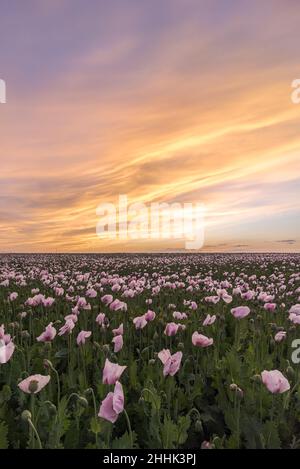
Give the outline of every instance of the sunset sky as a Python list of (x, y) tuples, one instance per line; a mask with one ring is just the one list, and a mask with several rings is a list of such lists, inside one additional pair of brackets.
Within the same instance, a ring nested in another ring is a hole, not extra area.
[(71, 252), (150, 251), (182, 249), (182, 240), (135, 241), (101, 240), (96, 235), (96, 208), (100, 203), (116, 203), (120, 194), (127, 194), (129, 202), (201, 202), (206, 206), (205, 251), (300, 251), (300, 106), (291, 102), (291, 82), (300, 76), (300, 2), (296, 0), (109, 0), (0, 0), (0, 78), (5, 80), (7, 88), (7, 104), (0, 104), (0, 252)]

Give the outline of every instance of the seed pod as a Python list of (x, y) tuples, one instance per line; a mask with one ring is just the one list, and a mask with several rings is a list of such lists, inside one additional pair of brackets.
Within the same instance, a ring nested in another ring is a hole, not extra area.
[(34, 380), (33, 380), (31, 381), (30, 382), (28, 388), (29, 392), (33, 394), (34, 393), (38, 390), (38, 381)]

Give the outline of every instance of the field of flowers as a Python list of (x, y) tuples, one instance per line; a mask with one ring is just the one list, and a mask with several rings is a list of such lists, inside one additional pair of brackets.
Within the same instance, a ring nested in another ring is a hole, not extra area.
[(169, 254), (156, 255), (0, 255), (0, 448), (90, 448), (107, 449), (142, 448), (203, 448), (300, 448), (300, 373), (294, 341), (300, 337), (300, 255), (215, 255)]

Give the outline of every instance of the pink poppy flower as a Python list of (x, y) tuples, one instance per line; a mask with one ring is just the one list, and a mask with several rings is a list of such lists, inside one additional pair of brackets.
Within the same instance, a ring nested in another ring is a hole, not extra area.
[(122, 335), (124, 334), (124, 330), (123, 325), (122, 323), (117, 329), (113, 329), (112, 332), (114, 336)]
[(115, 384), (120, 378), (122, 374), (127, 367), (128, 366), (121, 366), (117, 364), (112, 363), (107, 359), (106, 358), (105, 365), (103, 371), (103, 384)]
[(47, 297), (49, 298), (44, 298), (42, 301), (42, 303), (45, 308), (49, 308), (55, 303), (55, 299), (51, 297)]
[(300, 324), (300, 315), (294, 313), (290, 313), (289, 316), (289, 320), (294, 324)]
[(45, 329), (45, 330), (36, 340), (39, 342), (51, 342), (55, 337), (57, 333), (56, 329), (52, 326), (53, 323), (51, 322)]
[(112, 303), (113, 301), (113, 296), (111, 295), (103, 295), (105, 296), (101, 297), (101, 300), (103, 304), (108, 305)]
[(9, 301), (13, 302), (14, 301), (18, 298), (18, 293), (16, 292), (14, 292), (10, 294), (9, 297)]
[(193, 345), (198, 347), (205, 348), (211, 346), (214, 342), (213, 338), (209, 338), (201, 334), (200, 335), (197, 331), (193, 333), (192, 337), (192, 341)]
[(109, 307), (111, 311), (127, 311), (127, 305), (126, 303), (121, 301), (117, 299), (110, 303)]
[(216, 315), (210, 316), (212, 315), (208, 314), (203, 322), (203, 326), (205, 326), (212, 325), (216, 320)]
[(121, 335), (116, 335), (112, 340), (112, 341), (114, 344), (114, 352), (116, 353), (120, 351), (123, 347), (123, 336)]
[(294, 305), (290, 308), (289, 313), (297, 315), (300, 315), (300, 304), (295, 304), (297, 305)]
[(70, 314), (64, 317), (65, 322), (66, 321), (70, 320), (74, 322), (74, 324), (76, 324), (78, 320), (78, 318), (77, 314)]
[(264, 309), (267, 311), (274, 312), (276, 308), (277, 305), (274, 303), (265, 303), (264, 305)]
[(23, 392), (31, 394), (35, 394), (39, 392), (49, 383), (50, 379), (50, 375), (44, 376), (39, 374), (35, 374), (35, 375), (30, 376), (19, 383), (18, 386)]
[(275, 341), (279, 343), (279, 342), (283, 341), (286, 337), (286, 332), (284, 331), (281, 331), (277, 332), (274, 338)]
[(121, 384), (118, 380), (115, 384), (114, 392), (110, 392), (102, 402), (99, 411), (98, 416), (114, 424), (118, 418), (119, 414), (123, 412), (124, 408), (124, 396), (123, 389)]
[(91, 298), (96, 298), (97, 296), (97, 291), (92, 288), (90, 290), (89, 288), (86, 292), (86, 297)]
[(155, 318), (156, 317), (156, 313), (153, 311), (152, 310), (148, 310), (146, 314), (145, 313), (145, 318), (147, 322), (153, 321)]
[(137, 317), (133, 319), (133, 323), (134, 323), (136, 329), (143, 329), (147, 324), (147, 320), (145, 319), (145, 315), (142, 316), (138, 317)]
[(99, 313), (96, 318), (96, 322), (100, 325), (101, 325), (105, 324), (105, 319), (106, 317), (104, 313)]
[(167, 324), (165, 329), (164, 332), (165, 335), (170, 337), (171, 336), (175, 336), (180, 328), (180, 325), (173, 322)]
[(73, 329), (74, 329), (75, 325), (75, 323), (70, 319), (68, 319), (64, 325), (60, 329), (58, 335), (61, 336), (65, 334), (71, 334)]
[(81, 331), (78, 335), (76, 341), (77, 341), (77, 345), (80, 346), (85, 344), (86, 340), (87, 339), (92, 335), (91, 331)]
[(235, 318), (240, 319), (244, 318), (250, 314), (250, 308), (247, 306), (241, 306), (231, 309), (231, 313)]
[(268, 371), (264, 370), (261, 374), (263, 384), (264, 384), (271, 393), (283, 393), (289, 390), (290, 389), (290, 385), (287, 379), (283, 376), (281, 372), (277, 370)]
[(9, 341), (7, 344), (4, 339), (0, 339), (0, 364), (4, 364), (8, 362), (11, 358), (14, 352), (15, 348), (15, 346), (12, 341)]
[(182, 352), (177, 352), (174, 354), (172, 356), (169, 349), (163, 349), (162, 351), (158, 353), (158, 358), (160, 359), (164, 366), (163, 373), (164, 377), (168, 375), (173, 376), (177, 373), (180, 368), (182, 357)]

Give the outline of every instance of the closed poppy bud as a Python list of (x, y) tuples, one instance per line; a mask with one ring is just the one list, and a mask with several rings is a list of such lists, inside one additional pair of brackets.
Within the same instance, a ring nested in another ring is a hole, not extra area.
[(45, 369), (53, 369), (53, 365), (52, 365), (51, 361), (50, 361), (46, 359), (43, 361), (43, 365)]
[(153, 336), (153, 338), (154, 340), (158, 339), (159, 335), (158, 334), (156, 330)]
[(86, 398), (82, 396), (80, 396), (78, 400), (79, 405), (85, 408), (89, 407), (88, 406), (88, 402)]
[(200, 419), (198, 419), (195, 423), (195, 429), (197, 433), (203, 433), (203, 428), (202, 423)]
[(181, 341), (179, 344), (178, 342), (178, 349), (183, 350), (184, 349), (184, 345)]
[(26, 421), (31, 420), (32, 416), (30, 412), (27, 410), (26, 410), (22, 412), (21, 416), (22, 420), (28, 422)]
[(104, 344), (102, 348), (103, 352), (107, 353), (108, 351), (109, 353), (110, 348), (108, 344)]
[(51, 402), (47, 401), (49, 402), (48, 409), (49, 413), (51, 416), (55, 416), (57, 413), (57, 409), (55, 405)]
[(262, 381), (262, 379), (260, 375), (257, 374), (253, 376), (252, 379), (255, 383), (260, 384)]
[(275, 346), (275, 342), (273, 338), (271, 338), (270, 341), (270, 349), (271, 351), (274, 350)]
[(23, 330), (21, 334), (22, 336), (22, 338), (26, 339), (30, 338), (30, 335), (28, 331), (27, 330)]
[(239, 388), (238, 387), (235, 383), (231, 383), (229, 387), (231, 391), (235, 391)]
[(3, 400), (7, 402), (8, 401), (10, 400), (12, 394), (11, 389), (9, 385), (4, 385), (2, 389), (1, 395)]
[(286, 370), (286, 374), (288, 378), (292, 380), (292, 378), (293, 380), (295, 376), (295, 372), (294, 369), (290, 366), (288, 366)]
[(154, 365), (156, 361), (154, 360), (156, 359), (150, 359), (148, 363), (150, 364), (148, 365)]

